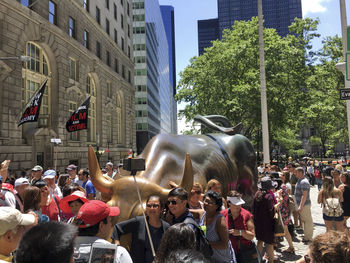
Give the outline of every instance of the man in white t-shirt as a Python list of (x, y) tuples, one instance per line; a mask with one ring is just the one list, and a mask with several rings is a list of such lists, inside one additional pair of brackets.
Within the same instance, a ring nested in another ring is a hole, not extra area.
[(56, 174), (55, 170), (48, 170), (44, 172), (43, 180), (47, 182), (50, 192), (51, 195), (56, 195), (61, 199), (63, 196), (60, 188), (55, 182)]
[[(79, 228), (79, 232), (76, 241), (74, 256), (75, 259), (75, 263), (88, 263), (92, 245), (95, 243), (110, 245), (112, 244), (106, 240), (108, 239), (112, 228), (111, 217), (117, 216), (121, 213), (118, 207), (110, 207), (103, 202), (98, 200), (92, 200), (87, 202), (80, 208), (75, 221)], [(116, 247), (116, 253), (114, 259), (114, 263), (120, 262), (127, 263), (132, 263), (132, 259), (127, 251), (124, 247), (115, 245)]]

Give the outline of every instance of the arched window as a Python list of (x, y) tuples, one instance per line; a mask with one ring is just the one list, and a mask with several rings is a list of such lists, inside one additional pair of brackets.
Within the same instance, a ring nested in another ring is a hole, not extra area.
[(117, 129), (117, 143), (120, 144), (122, 143), (122, 105), (120, 96), (118, 93), (117, 98), (117, 121), (116, 125)]
[[(48, 77), (50, 71), (47, 57), (45, 53), (41, 47), (32, 42), (28, 42), (26, 45), (26, 56), (30, 57), (30, 60), (23, 64), (22, 73), (22, 106), (24, 107), (38, 89), (43, 81)], [(38, 123), (38, 125), (42, 127), (46, 127), (49, 125), (50, 107), (50, 77), (49, 77), (44, 94), (42, 101)]]
[(91, 96), (88, 117), (88, 124), (87, 141), (90, 142), (96, 142), (96, 88), (95, 83), (93, 79), (90, 75), (88, 75), (86, 85), (86, 92)]

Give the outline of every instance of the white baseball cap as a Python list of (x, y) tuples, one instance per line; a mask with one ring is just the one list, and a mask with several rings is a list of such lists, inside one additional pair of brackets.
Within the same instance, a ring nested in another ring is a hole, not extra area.
[(55, 178), (56, 174), (55, 170), (48, 170), (44, 172), (43, 180), (44, 179), (51, 179)]
[(23, 178), (18, 178), (15, 182), (14, 186), (17, 187), (23, 185), (28, 185), (30, 184), (28, 180), (29, 179)]
[(18, 225), (20, 225), (25, 226), (34, 224), (35, 220), (35, 216), (32, 214), (23, 214), (18, 210), (14, 208), (7, 206), (5, 207), (0, 207), (0, 236), (4, 235), (7, 231), (15, 229)]

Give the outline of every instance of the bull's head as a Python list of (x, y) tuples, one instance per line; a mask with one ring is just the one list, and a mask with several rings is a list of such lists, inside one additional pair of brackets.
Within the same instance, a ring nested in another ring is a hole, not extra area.
[[(163, 201), (167, 200), (167, 196), (171, 189), (164, 188), (146, 178), (139, 176), (122, 176), (115, 180), (114, 180), (109, 177), (102, 174), (102, 173), (93, 148), (89, 145), (88, 160), (91, 180), (94, 185), (102, 194), (105, 200), (110, 200), (106, 203), (111, 206), (118, 206), (120, 209), (120, 215), (115, 219), (113, 223), (123, 221), (138, 215), (142, 214), (140, 203), (138, 197), (135, 180), (136, 180), (141, 194), (142, 205), (144, 206), (147, 198), (151, 195), (159, 195)], [(184, 172), (180, 185), (187, 191), (190, 192), (193, 185), (193, 172), (192, 163), (189, 155), (187, 153), (185, 161)]]

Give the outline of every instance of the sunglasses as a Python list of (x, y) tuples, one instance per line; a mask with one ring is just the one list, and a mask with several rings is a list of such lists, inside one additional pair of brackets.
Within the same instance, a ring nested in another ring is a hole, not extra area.
[(157, 208), (161, 206), (158, 204), (147, 204), (147, 207), (150, 208)]
[(173, 204), (171, 205), (176, 205), (179, 203), (175, 200), (169, 200), (167, 201), (167, 205)]
[(196, 190), (198, 191), (191, 191), (191, 192), (196, 194), (199, 195), (202, 193), (200, 190)]

